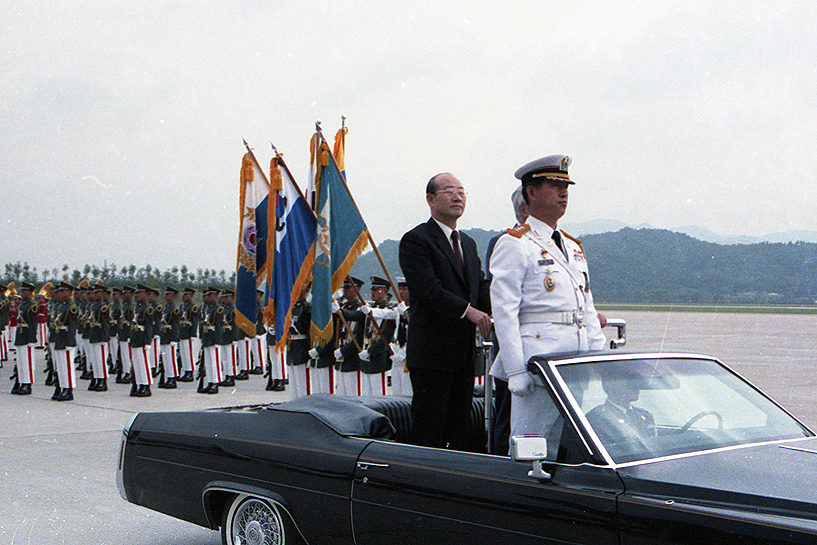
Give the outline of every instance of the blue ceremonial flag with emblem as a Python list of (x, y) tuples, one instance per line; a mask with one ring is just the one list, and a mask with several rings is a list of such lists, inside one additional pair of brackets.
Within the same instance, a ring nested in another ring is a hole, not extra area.
[(256, 289), (267, 279), (268, 269), (268, 243), (270, 239), (269, 210), (270, 184), (251, 152), (248, 152), (243, 156), (240, 181), (240, 229), (237, 255), (236, 278), (236, 323), (249, 335), (254, 335), (257, 315), (257, 304)]
[[(304, 286), (308, 286), (313, 265), (314, 247), (316, 236), (316, 218), (280, 156), (271, 160), (270, 179), (273, 187), (278, 189), (276, 193), (275, 222), (275, 246), (271, 277), (267, 298), (273, 302), (277, 347), (282, 350), (291, 322), (292, 308)], [(270, 312), (265, 311), (265, 321), (272, 324), (273, 320)]]
[(368, 230), (347, 187), (328, 145), (322, 138), (318, 158), (318, 173), (316, 177), (317, 229), (317, 240), (314, 257), (312, 299), (312, 318), (311, 331), (314, 345), (325, 344), (332, 336), (332, 295), (342, 284), (357, 258), (366, 249), (368, 242)]

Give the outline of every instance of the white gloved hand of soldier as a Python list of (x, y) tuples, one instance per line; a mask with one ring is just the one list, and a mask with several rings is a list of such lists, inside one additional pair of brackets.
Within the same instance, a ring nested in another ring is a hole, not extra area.
[(332, 313), (337, 313), (340, 309), (340, 307), (337, 301), (333, 299), (332, 302)]
[(363, 361), (369, 361), (369, 354), (367, 350), (364, 350), (359, 353), (359, 358)]
[(512, 394), (522, 397), (530, 395), (534, 392), (534, 384), (531, 375), (526, 371), (510, 376), (508, 379), (508, 388)]
[(316, 348), (313, 348), (309, 350), (308, 354), (311, 359), (317, 359), (319, 355), (319, 354)]
[(310, 291), (307, 295), (305, 301), (307, 304), (311, 304), (312, 300), (312, 292)]
[(406, 302), (401, 301), (397, 306), (397, 310), (399, 314), (404, 314), (408, 308), (408, 306), (404, 303)]
[(337, 361), (342, 361), (343, 359), (343, 355), (340, 348), (334, 351), (334, 356)]

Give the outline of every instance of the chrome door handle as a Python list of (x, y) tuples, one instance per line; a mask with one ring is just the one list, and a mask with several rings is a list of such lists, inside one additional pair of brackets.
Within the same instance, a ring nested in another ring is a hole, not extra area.
[(359, 469), (364, 471), (371, 467), (387, 468), (390, 467), (389, 464), (385, 464), (368, 462), (357, 462), (357, 466)]

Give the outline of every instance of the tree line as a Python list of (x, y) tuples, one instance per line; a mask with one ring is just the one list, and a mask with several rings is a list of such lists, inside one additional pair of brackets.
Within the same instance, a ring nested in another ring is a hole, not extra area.
[(193, 270), (186, 265), (176, 266), (163, 270), (149, 264), (139, 267), (133, 264), (120, 267), (115, 264), (92, 265), (86, 264), (82, 269), (72, 268), (65, 264), (59, 267), (40, 269), (25, 262), (19, 262), (6, 263), (0, 282), (4, 287), (13, 281), (18, 288), (21, 281), (29, 282), (39, 286), (50, 281), (53, 285), (63, 280), (76, 286), (85, 278), (92, 283), (99, 279), (105, 286), (118, 287), (140, 283), (158, 289), (168, 286), (172, 286), (178, 289), (188, 286), (200, 290), (212, 286), (222, 289), (235, 286), (235, 272), (228, 273), (224, 270), (197, 268)]

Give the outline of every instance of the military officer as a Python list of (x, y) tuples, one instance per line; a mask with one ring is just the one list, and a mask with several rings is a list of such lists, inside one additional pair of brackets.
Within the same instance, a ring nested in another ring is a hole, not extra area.
[(179, 334), (179, 350), (183, 374), (178, 380), (181, 382), (192, 382), (194, 379), (194, 371), (200, 347), (200, 340), (198, 336), (199, 312), (199, 305), (195, 304), (193, 300), (196, 290), (190, 287), (184, 287), (182, 294), (182, 298)]
[[(204, 372), (201, 377), (198, 393), (217, 394), (219, 385), (223, 379), (221, 360), (221, 351), (218, 343), (222, 335), (222, 316), (224, 308), (216, 302), (220, 289), (209, 287), (203, 292), (203, 302), (200, 313), (199, 325), (200, 329), (199, 333), (203, 354)], [(205, 375), (207, 383), (205, 387), (204, 382)]]
[(6, 293), (8, 300), (7, 315), (6, 338), (9, 356), (15, 350), (14, 345), (16, 334), (17, 323), (19, 302), (20, 298), (16, 290), (14, 283), (13, 282), (8, 285)]
[(34, 299), (34, 285), (28, 282), (22, 282), (20, 293), (21, 299), (17, 311), (17, 327), (15, 337), (15, 347), (17, 354), (17, 377), (11, 393), (19, 395), (30, 395), (32, 391), (32, 384), (35, 374), (35, 357), (34, 352), (37, 341), (37, 324), (38, 306)]
[(531, 214), (526, 223), (508, 230), (508, 236), (501, 236), (496, 243), (490, 262), (492, 310), (500, 351), (490, 371), (491, 376), (507, 381), (511, 395), (511, 435), (547, 435), (558, 414), (540, 380), (527, 371), (526, 363), (532, 355), (595, 350), (603, 348), (605, 341), (600, 320), (593, 303), (586, 255), (579, 241), (559, 230), (557, 223), (566, 211), (568, 200), (568, 187), (573, 184), (568, 173), (570, 158), (563, 155), (551, 155), (524, 165), (514, 174), (522, 181), (523, 195)]
[(148, 329), (153, 320), (154, 306), (148, 303), (147, 294), (152, 289), (142, 284), (137, 284), (134, 296), (134, 305), (130, 336), (130, 343), (132, 358), (134, 382), (129, 395), (137, 397), (147, 397), (151, 396), (150, 386), (153, 382), (148, 355), (148, 347), (152, 340), (152, 333)]
[(91, 290), (91, 300), (88, 306), (88, 347), (89, 361), (92, 372), (92, 380), (87, 390), (101, 392), (107, 391), (107, 383), (108, 371), (107, 366), (109, 331), (109, 321), (108, 317), (109, 309), (104, 298), (104, 292), (108, 289), (98, 281)]
[(338, 340), (341, 329), (341, 321), (337, 313), (333, 313), (332, 318), (332, 337), (322, 344), (318, 344), (310, 349), (308, 355), (310, 359), (309, 366), (309, 374), (312, 379), (312, 389), (313, 393), (323, 393), (334, 394), (336, 385), (336, 375), (335, 368), (336, 362), (334, 352), (339, 345)]
[(75, 292), (76, 303), (79, 310), (79, 326), (77, 332), (77, 357), (79, 361), (79, 369), (83, 371), (80, 376), (80, 380), (89, 380), (94, 376), (90, 365), (88, 339), (89, 334), (90, 312), (90, 297), (91, 291), (88, 279), (83, 279), (80, 283)]
[(79, 311), (72, 298), (74, 286), (64, 281), (57, 286), (54, 297), (58, 299), (54, 311), (53, 325), (54, 337), (53, 353), (54, 357), (54, 365), (58, 378), (58, 386), (59, 390), (55, 390), (52, 400), (59, 401), (73, 401), (73, 389), (76, 384), (75, 369), (74, 362), (77, 338), (76, 332), (79, 320)]
[(362, 280), (350, 276), (342, 283), (344, 301), (340, 308), (342, 318), (338, 339), (340, 347), (334, 352), (336, 362), (337, 380), (335, 389), (337, 394), (347, 396), (361, 396), (360, 358), (359, 354), (363, 346), (365, 320), (364, 316), (368, 313), (368, 308), (362, 312), (358, 312), (365, 303), (359, 298), (359, 292), (364, 283)]
[(164, 381), (159, 383), (159, 388), (172, 389), (177, 387), (176, 381), (178, 377), (177, 350), (178, 349), (181, 311), (174, 301), (180, 290), (168, 285), (165, 289), (165, 303), (162, 310), (160, 326), (160, 346), (161, 358), (164, 374)]
[(47, 329), (49, 302), (50, 297), (47, 290), (50, 289), (50, 282), (41, 288), (40, 292), (36, 295), (36, 300), (38, 307), (37, 332), (37, 344), (36, 348), (45, 348), (47, 344)]

